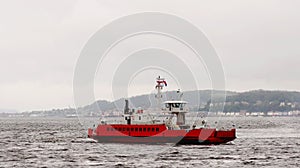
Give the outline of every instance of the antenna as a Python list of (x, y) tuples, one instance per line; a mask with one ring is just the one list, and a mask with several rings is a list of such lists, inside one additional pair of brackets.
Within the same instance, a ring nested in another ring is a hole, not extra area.
[(177, 91), (178, 97), (179, 95), (179, 100), (181, 100), (182, 102), (183, 98), (183, 94), (180, 90), (179, 88)]

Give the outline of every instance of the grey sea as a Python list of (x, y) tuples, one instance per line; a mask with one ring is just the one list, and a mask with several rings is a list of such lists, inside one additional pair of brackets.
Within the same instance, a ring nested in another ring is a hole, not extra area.
[(122, 144), (106, 144), (94, 143), (86, 138), (86, 131), (76, 118), (0, 118), (0, 167), (271, 167), (300, 167), (300, 117), (226, 117), (217, 119), (222, 123), (235, 123), (237, 130), (237, 139), (230, 143), (222, 145), (211, 145), (207, 146), (193, 145), (189, 145), (175, 146), (171, 144), (159, 145), (144, 145), (138, 144), (134, 145)]

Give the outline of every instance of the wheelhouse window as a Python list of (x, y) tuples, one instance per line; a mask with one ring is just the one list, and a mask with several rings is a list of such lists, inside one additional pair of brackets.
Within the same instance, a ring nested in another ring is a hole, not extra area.
[(173, 104), (175, 108), (179, 108), (180, 104), (181, 103), (175, 103)]
[(166, 103), (165, 106), (167, 108), (171, 107), (170, 106), (170, 104)]
[(156, 128), (156, 132), (159, 132), (159, 128)]

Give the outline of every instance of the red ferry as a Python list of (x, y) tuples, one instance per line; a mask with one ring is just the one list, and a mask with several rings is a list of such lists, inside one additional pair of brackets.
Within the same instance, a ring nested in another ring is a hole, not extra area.
[[(215, 128), (208, 127), (204, 119), (200, 125), (195, 124), (191, 125), (186, 124), (185, 114), (189, 112), (186, 106), (187, 102), (182, 100), (182, 93), (181, 95), (181, 100), (163, 101), (164, 107), (162, 110), (164, 113), (170, 115), (163, 121), (155, 120), (150, 114), (144, 113), (143, 109), (133, 110), (129, 109), (128, 100), (125, 100), (124, 118), (127, 123), (121, 124), (109, 124), (105, 122), (101, 122), (96, 128), (88, 128), (88, 137), (96, 140), (102, 143), (141, 143), (158, 144), (163, 143), (186, 144), (219, 144), (226, 143), (235, 139), (236, 137), (236, 129), (234, 128), (227, 130), (218, 130)], [(161, 91), (167, 84), (163, 78), (158, 77), (156, 86), (157, 92), (156, 98), (160, 104), (162, 96)]]

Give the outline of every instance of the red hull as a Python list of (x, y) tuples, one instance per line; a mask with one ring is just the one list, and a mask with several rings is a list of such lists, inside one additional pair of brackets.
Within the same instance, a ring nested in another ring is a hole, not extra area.
[(235, 129), (228, 130), (224, 131), (218, 131), (212, 128), (206, 128), (187, 130), (168, 130), (164, 124), (150, 125), (132, 125), (114, 124), (109, 125), (100, 125), (94, 130), (90, 128), (88, 131), (88, 137), (92, 138), (102, 143), (149, 143), (153, 144), (162, 143), (188, 144), (220, 144), (228, 142), (233, 140), (236, 138), (235, 133)]

